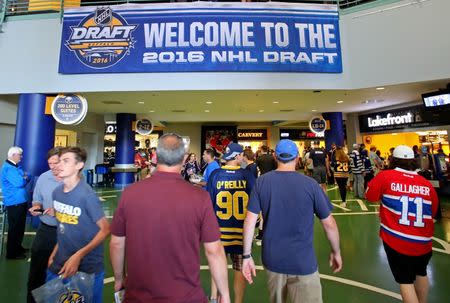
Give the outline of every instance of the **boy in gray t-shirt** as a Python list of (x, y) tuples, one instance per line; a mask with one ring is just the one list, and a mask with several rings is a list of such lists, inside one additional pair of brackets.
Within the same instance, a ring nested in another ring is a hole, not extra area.
[(63, 185), (57, 187), (53, 193), (53, 206), (55, 210), (55, 216), (58, 223), (57, 229), (58, 241), (49, 259), (49, 269), (47, 275), (47, 281), (61, 275), (65, 278), (71, 277), (78, 271), (89, 273), (95, 273), (95, 279), (93, 291), (93, 303), (102, 303), (102, 296), (104, 272), (103, 263), (103, 242), (109, 234), (109, 224), (106, 219), (99, 200), (95, 193), (79, 175), (87, 158), (86, 153), (83, 149), (76, 147), (69, 147), (61, 150), (58, 167), (60, 171), (58, 175), (63, 180)]

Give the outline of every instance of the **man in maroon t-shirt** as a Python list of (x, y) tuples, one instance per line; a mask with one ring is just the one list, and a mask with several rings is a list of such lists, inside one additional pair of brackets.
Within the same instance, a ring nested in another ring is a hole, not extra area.
[(157, 150), (158, 164), (156, 173), (150, 178), (132, 185), (125, 189), (122, 195), (111, 225), (112, 236), (110, 244), (110, 253), (114, 274), (116, 291), (125, 288), (125, 303), (191, 303), (208, 302), (200, 283), (200, 246), (202, 242), (213, 278), (217, 285), (224, 303), (230, 303), (228, 283), (227, 265), (223, 247), (220, 240), (220, 232), (210, 198), (207, 192), (188, 183), (180, 175), (185, 156), (185, 149), (181, 136), (172, 133), (163, 135), (159, 140)]

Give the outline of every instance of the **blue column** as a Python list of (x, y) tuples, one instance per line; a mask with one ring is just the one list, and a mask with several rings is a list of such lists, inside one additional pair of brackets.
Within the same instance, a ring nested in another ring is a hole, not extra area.
[(330, 128), (325, 131), (325, 140), (326, 150), (329, 151), (333, 143), (339, 146), (344, 146), (344, 132), (343, 117), (342, 112), (327, 112), (322, 114), (323, 118), (328, 121)]
[[(136, 119), (136, 114), (120, 113), (116, 114), (117, 128), (116, 138), (115, 153), (115, 168), (124, 170), (134, 168), (134, 155), (135, 133), (132, 129), (132, 124)], [(134, 172), (115, 172), (115, 187), (123, 187), (134, 182)]]
[(21, 163), (23, 168), (30, 176), (37, 177), (41, 174), (49, 169), (46, 156), (48, 151), (54, 146), (55, 130), (55, 121), (53, 117), (45, 114), (46, 98), (46, 94), (20, 94), (17, 113), (14, 145), (23, 148), (23, 158)]

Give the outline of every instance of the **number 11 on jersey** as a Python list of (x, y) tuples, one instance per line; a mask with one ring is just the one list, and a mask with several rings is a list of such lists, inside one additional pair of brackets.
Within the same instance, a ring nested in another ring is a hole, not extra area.
[[(413, 202), (416, 206), (416, 211), (415, 215), (416, 219), (412, 224), (416, 227), (424, 227), (425, 225), (423, 221), (423, 199), (419, 197), (415, 198), (414, 198)], [(408, 219), (409, 209), (409, 197), (407, 196), (403, 196), (399, 199), (402, 204), (401, 218), (399, 220), (399, 224), (410, 226), (411, 224), (410, 220)]]

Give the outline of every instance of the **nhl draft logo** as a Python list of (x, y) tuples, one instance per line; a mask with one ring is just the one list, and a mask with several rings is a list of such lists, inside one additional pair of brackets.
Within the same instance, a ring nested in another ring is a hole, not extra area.
[(69, 38), (66, 42), (66, 47), (75, 53), (80, 62), (91, 68), (100, 69), (111, 67), (129, 54), (135, 43), (132, 33), (136, 29), (137, 25), (129, 25), (124, 18), (117, 13), (113, 12), (110, 7), (98, 7), (95, 12), (86, 17), (76, 26), (71, 26), (71, 34)]

